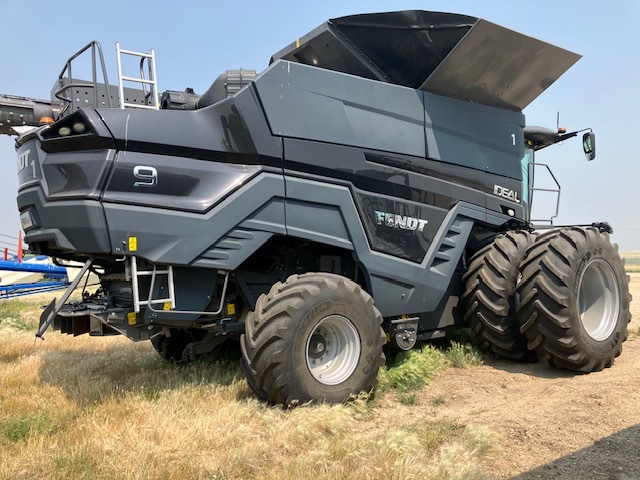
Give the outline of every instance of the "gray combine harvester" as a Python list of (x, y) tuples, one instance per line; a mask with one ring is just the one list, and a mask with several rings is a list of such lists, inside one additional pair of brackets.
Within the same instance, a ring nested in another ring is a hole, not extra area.
[[(351, 16), (330, 20), (274, 55), (265, 72), (231, 71), (222, 75), (202, 97), (189, 89), (157, 95), (152, 56), (140, 58), (150, 65), (141, 90), (124, 88), (121, 70), (118, 86), (104, 82), (80, 80), (71, 76), (71, 58), (57, 81), (52, 103), (26, 104), (21, 123), (35, 123), (37, 105), (57, 121), (18, 136), (19, 214), (31, 250), (58, 258), (76, 260), (101, 277), (101, 288), (78, 303), (66, 303), (71, 289), (43, 312), (38, 337), (51, 325), (67, 334), (125, 335), (135, 341), (150, 340), (162, 357), (180, 362), (214, 350), (227, 340), (240, 342), (243, 367), (252, 390), (270, 403), (289, 405), (310, 401), (338, 402), (374, 387), (386, 342), (404, 351), (423, 341), (443, 336), (446, 330), (468, 324), (479, 342), (502, 356), (523, 360), (539, 357), (556, 366), (586, 373), (610, 366), (621, 351), (630, 318), (628, 281), (608, 224), (554, 227), (538, 235), (531, 219), (535, 151), (579, 134), (527, 127), (521, 111), (579, 59), (578, 55), (477, 18), (456, 14), (408, 11)], [(595, 157), (595, 136), (589, 129), (582, 138), (588, 159)], [(1, 108), (0, 130), (21, 121)], [(90, 44), (95, 72), (102, 63), (98, 44)]]

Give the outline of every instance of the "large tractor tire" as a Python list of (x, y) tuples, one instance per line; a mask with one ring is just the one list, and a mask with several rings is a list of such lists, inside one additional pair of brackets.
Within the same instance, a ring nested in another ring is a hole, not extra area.
[(516, 311), (517, 305), (515, 297), (516, 287), (520, 273), (519, 266), (526, 254), (527, 249), (534, 241), (535, 237), (527, 231), (512, 231), (497, 236), (494, 241), (477, 252), (470, 260), (468, 268), (463, 278), (465, 290), (462, 296), (462, 302), (465, 309), (464, 318), (468, 323), (475, 338), (482, 347), (504, 357), (522, 361), (535, 361), (536, 354), (527, 348), (527, 337), (521, 333)]
[(526, 259), (521, 268), (522, 278), (518, 289), (519, 301), (518, 311), (521, 323), (521, 331), (527, 336), (529, 348), (535, 350), (540, 358), (548, 361), (550, 365), (584, 373), (601, 370), (612, 365), (615, 357), (621, 353), (622, 343), (627, 339), (627, 328), (631, 317), (629, 309), (631, 297), (623, 260), (619, 256), (617, 246), (610, 243), (608, 234), (596, 228), (568, 227), (550, 231), (540, 236), (529, 250)]
[(214, 360), (239, 360), (241, 355), (238, 337), (217, 337), (207, 344), (204, 350), (201, 345), (195, 350), (189, 351), (186, 357), (183, 355), (189, 344), (196, 343), (204, 341), (207, 336), (206, 330), (192, 328), (186, 329), (170, 328), (170, 336), (162, 335), (155, 336), (151, 339), (151, 343), (160, 356), (169, 362), (176, 363), (189, 362), (195, 360), (196, 357), (207, 357)]
[[(240, 343), (242, 355), (241, 360), (241, 368), (247, 380), (249, 386), (254, 395), (262, 401), (268, 401), (266, 392), (258, 387), (256, 377), (255, 378), (256, 372), (250, 368), (249, 363), (244, 359), (249, 357), (245, 352), (247, 351), (245, 346), (244, 335), (241, 338)], [(254, 318), (254, 312), (249, 312), (247, 317), (245, 317), (245, 329), (248, 322), (251, 322), (252, 325), (255, 324)]]
[(180, 363), (183, 359), (183, 353), (188, 344), (202, 340), (207, 332), (196, 329), (185, 329), (171, 328), (169, 331), (169, 336), (165, 335), (158, 335), (152, 338), (151, 342), (154, 348), (163, 359), (173, 363)]
[(287, 407), (314, 401), (342, 402), (363, 391), (371, 391), (377, 384), (377, 374), (385, 359), (382, 349), (386, 337), (381, 327), (382, 317), (373, 304), (373, 299), (355, 283), (341, 276), (325, 273), (310, 273), (290, 276), (284, 283), (277, 282), (267, 294), (259, 297), (253, 314), (247, 316), (244, 335), (241, 340), (244, 367), (250, 387), (257, 395), (272, 404), (281, 404)]

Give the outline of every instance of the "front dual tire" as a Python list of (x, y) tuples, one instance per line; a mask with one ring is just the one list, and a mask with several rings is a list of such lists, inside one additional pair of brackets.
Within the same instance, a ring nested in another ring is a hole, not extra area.
[(523, 361), (534, 360), (536, 356), (554, 366), (584, 373), (601, 370), (612, 365), (627, 337), (627, 327), (630, 320), (630, 296), (627, 276), (616, 245), (610, 244), (609, 235), (594, 227), (565, 227), (552, 230), (538, 236), (522, 231), (507, 232), (499, 235), (470, 259), (469, 266), (464, 276), (465, 288), (462, 298), (466, 319), (479, 344), (502, 356)]
[(601, 370), (612, 365), (614, 360), (621, 352), (623, 343), (627, 338), (627, 329), (631, 317), (628, 278), (624, 270), (624, 263), (617, 250), (617, 246), (610, 243), (608, 234), (592, 228), (567, 227), (548, 232), (540, 236), (530, 249), (521, 268), (522, 277), (518, 292), (520, 299), (518, 310), (522, 331), (528, 339), (528, 348), (536, 351), (538, 356), (554, 366), (585, 373)]

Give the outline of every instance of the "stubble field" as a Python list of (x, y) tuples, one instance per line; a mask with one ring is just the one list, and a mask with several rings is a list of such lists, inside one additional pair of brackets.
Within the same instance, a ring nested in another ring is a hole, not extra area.
[(266, 405), (254, 398), (243, 378), (237, 358), (202, 360), (186, 366), (169, 365), (160, 358), (148, 342), (136, 344), (124, 338), (69, 337), (48, 331), (44, 342), (33, 340), (40, 308), (46, 299), (0, 302), (0, 479), (65, 478), (131, 478), (135, 479), (232, 478), (296, 479), (379, 478), (487, 479), (492, 478), (596, 478), (626, 480), (640, 478), (640, 381), (636, 366), (640, 363), (640, 273), (631, 273), (632, 315), (629, 340), (612, 368), (590, 375), (575, 375), (539, 364), (519, 364), (481, 355), (461, 337), (437, 348), (430, 347), (400, 358), (381, 371), (381, 386), (370, 399), (363, 397), (345, 405), (304, 406), (287, 411)]

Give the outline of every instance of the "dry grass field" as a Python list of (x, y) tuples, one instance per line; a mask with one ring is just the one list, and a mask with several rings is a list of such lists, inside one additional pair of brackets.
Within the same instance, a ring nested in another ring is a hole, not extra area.
[[(302, 407), (289, 411), (267, 406), (253, 397), (245, 381), (236, 358), (227, 360), (208, 359), (184, 366), (171, 365), (161, 359), (148, 342), (136, 344), (124, 338), (68, 337), (49, 331), (45, 341), (33, 341), (41, 300), (13, 300), (0, 302), (0, 479), (65, 478), (129, 478), (134, 479), (263, 478), (267, 479), (334, 478), (482, 478), (477, 464), (491, 448), (492, 437), (488, 429), (448, 419), (432, 419), (429, 411), (418, 408), (416, 394), (428, 380), (431, 374), (448, 366), (480, 364), (480, 357), (470, 346), (454, 343), (446, 349), (427, 348), (381, 373), (381, 387), (373, 399), (362, 398), (346, 405)], [(396, 417), (394, 405), (417, 407), (409, 417)]]
[[(163, 361), (148, 342), (137, 344), (123, 338), (68, 337), (49, 330), (45, 341), (33, 340), (40, 306), (47, 301), (43, 299), (0, 301), (0, 479), (202, 479), (251, 478), (274, 479), (379, 479), (604, 478), (627, 479), (634, 466), (605, 472), (609, 476), (573, 477), (579, 471), (594, 472), (589, 459), (599, 459), (593, 453), (578, 457), (588, 446), (640, 425), (640, 391), (636, 369), (640, 355), (637, 319), (632, 322), (630, 338), (613, 368), (591, 375), (574, 375), (539, 364), (518, 364), (481, 356), (463, 338), (439, 348), (430, 347), (398, 357), (392, 365), (380, 371), (381, 385), (371, 398), (362, 397), (346, 405), (303, 406), (287, 411), (266, 405), (254, 398), (245, 382), (237, 358), (201, 360), (181, 367)], [(635, 299), (640, 299), (640, 274), (631, 274)], [(638, 442), (624, 444), (624, 457), (636, 462), (627, 447), (639, 448)], [(640, 315), (637, 300), (634, 304), (635, 319)]]
[(627, 272), (632, 273), (640, 273), (640, 250), (635, 252), (626, 252), (622, 254), (625, 260), (625, 268)]

